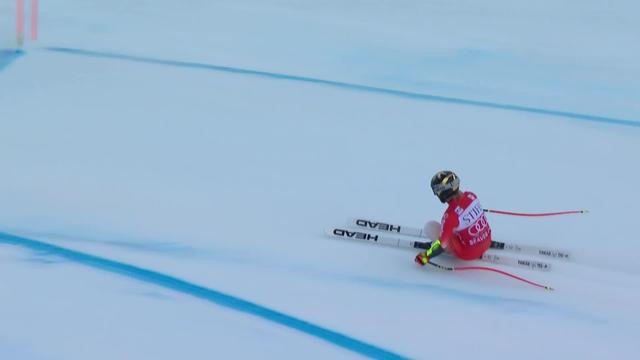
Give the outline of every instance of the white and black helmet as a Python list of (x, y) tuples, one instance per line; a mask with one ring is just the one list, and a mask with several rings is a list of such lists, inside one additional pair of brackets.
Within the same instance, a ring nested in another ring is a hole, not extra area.
[(431, 181), (431, 188), (433, 192), (439, 199), (442, 203), (446, 203), (454, 196), (458, 193), (460, 184), (459, 177), (455, 173), (451, 171), (446, 170), (444, 171), (440, 171), (434, 175)]

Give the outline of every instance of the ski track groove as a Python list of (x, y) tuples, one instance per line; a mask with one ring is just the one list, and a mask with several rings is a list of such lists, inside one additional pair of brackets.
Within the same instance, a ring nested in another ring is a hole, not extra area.
[(30, 250), (63, 258), (70, 261), (100, 270), (118, 274), (128, 278), (134, 279), (205, 300), (223, 307), (252, 315), (287, 327), (315, 337), (340, 347), (370, 358), (379, 359), (408, 359), (406, 357), (396, 353), (306, 321), (222, 292), (204, 287), (172, 276), (151, 270), (61, 247), (36, 240), (0, 232), (0, 243), (22, 247)]

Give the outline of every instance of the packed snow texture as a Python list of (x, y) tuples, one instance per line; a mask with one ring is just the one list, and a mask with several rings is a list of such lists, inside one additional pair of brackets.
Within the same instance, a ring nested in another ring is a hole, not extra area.
[[(299, 0), (143, 1), (52, 0), (41, 2), (41, 39), (27, 48), (0, 67), (0, 253), (0, 359), (355, 358), (366, 354), (312, 334), (108, 269), (87, 266), (54, 253), (8, 244), (7, 233), (161, 273), (245, 300), (409, 358), (430, 359), (569, 359), (637, 359), (640, 292), (639, 242), (635, 227), (640, 208), (638, 155), (640, 151), (640, 25), (636, 1), (458, 1), (378, 0), (320, 1)], [(552, 273), (502, 268), (557, 289), (550, 293), (490, 273), (443, 273), (414, 265), (415, 252), (331, 239), (323, 231), (359, 216), (420, 227), (428, 220), (439, 219), (444, 209), (427, 187), (431, 175), (442, 168), (458, 171), (464, 189), (476, 192), (485, 207), (516, 211), (591, 210), (587, 215), (534, 219), (488, 215), (496, 241), (572, 249), (572, 262), (555, 262)], [(549, 113), (492, 107), (483, 103), (543, 110)], [(553, 111), (584, 114), (576, 117), (553, 115)], [(441, 101), (426, 94), (463, 100)]]

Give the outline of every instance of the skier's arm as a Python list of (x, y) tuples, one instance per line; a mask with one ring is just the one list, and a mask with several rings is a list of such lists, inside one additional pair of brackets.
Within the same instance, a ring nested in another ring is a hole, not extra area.
[(439, 239), (432, 242), (430, 248), (420, 253), (416, 256), (415, 261), (420, 265), (424, 265), (428, 263), (431, 259), (441, 254), (444, 250), (441, 243)]
[(429, 262), (429, 260), (442, 254), (452, 236), (454, 236), (453, 229), (458, 225), (453, 223), (458, 218), (454, 216), (449, 216), (448, 217), (446, 213), (443, 217), (442, 232), (441, 230), (440, 238), (432, 242), (430, 248), (425, 251), (420, 253), (416, 256), (415, 261), (419, 264), (424, 265)]
[(432, 242), (431, 247), (425, 251), (425, 255), (430, 259), (431, 259), (443, 253), (449, 242), (449, 241), (453, 235), (453, 230), (455, 226), (453, 225), (451, 220), (446, 219), (443, 223), (442, 231), (439, 239)]

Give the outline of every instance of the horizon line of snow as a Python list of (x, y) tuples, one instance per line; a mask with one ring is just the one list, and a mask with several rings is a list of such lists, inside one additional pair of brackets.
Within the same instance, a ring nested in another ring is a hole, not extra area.
[(17, 246), (59, 257), (96, 269), (118, 274), (128, 278), (134, 279), (202, 299), (227, 308), (252, 315), (273, 322), (318, 338), (340, 347), (370, 358), (381, 359), (406, 359), (408, 358), (393, 352), (309, 322), (234, 296), (155, 271), (69, 249), (36, 240), (0, 232), (0, 244), (5, 244)]
[(84, 56), (104, 58), (135, 62), (196, 69), (255, 76), (274, 79), (311, 83), (358, 91), (383, 94), (418, 100), (440, 102), (479, 107), (546, 115), (584, 121), (596, 122), (605, 124), (640, 128), (640, 120), (636, 120), (617, 118), (541, 108), (510, 104), (442, 96), (430, 94), (405, 91), (315, 78), (255, 70), (201, 63), (162, 59), (149, 57), (101, 51), (96, 51), (63, 47), (43, 47), (44, 50), (53, 52)]

